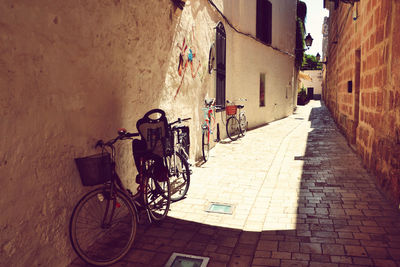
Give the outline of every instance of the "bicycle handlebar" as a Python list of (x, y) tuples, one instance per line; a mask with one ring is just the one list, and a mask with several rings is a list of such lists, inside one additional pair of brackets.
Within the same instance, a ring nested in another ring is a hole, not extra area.
[(232, 104), (236, 101), (247, 101), (247, 99), (245, 98), (240, 98), (233, 101), (229, 100), (226, 100), (226, 102)]
[(177, 123), (179, 124), (183, 122), (184, 121), (190, 120), (192, 118), (183, 118), (185, 119), (178, 118), (177, 120), (173, 122), (168, 124), (170, 126), (171, 126)]
[(99, 147), (98, 146), (102, 147), (107, 146), (112, 147), (118, 140), (131, 139), (134, 137), (140, 136), (140, 134), (138, 133), (130, 133), (125, 129), (122, 128), (118, 130), (118, 136), (104, 143), (103, 139), (102, 141), (101, 139), (96, 142), (95, 148)]

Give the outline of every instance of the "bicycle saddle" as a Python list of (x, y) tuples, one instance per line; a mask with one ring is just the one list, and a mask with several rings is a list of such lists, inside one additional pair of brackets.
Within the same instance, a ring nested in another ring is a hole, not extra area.
[(244, 105), (236, 105), (238, 109), (240, 109), (244, 108)]

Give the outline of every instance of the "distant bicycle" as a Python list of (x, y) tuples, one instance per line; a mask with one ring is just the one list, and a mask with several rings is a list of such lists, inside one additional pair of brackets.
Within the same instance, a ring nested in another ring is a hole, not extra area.
[[(202, 127), (202, 153), (203, 159), (206, 163), (209, 157), (210, 141), (210, 136), (214, 134), (215, 130), (216, 120), (216, 110), (220, 107), (215, 105), (215, 98), (211, 99), (205, 99), (205, 106), (206, 107), (202, 108), (204, 117), (204, 122), (201, 127)], [(217, 138), (213, 141), (219, 142), (218, 135)]]
[[(247, 133), (248, 124), (245, 113), (244, 109), (244, 105), (236, 105), (234, 102), (227, 100), (227, 106), (225, 107), (226, 113), (227, 118), (226, 127), (227, 136), (233, 141), (237, 140), (241, 134), (243, 136)], [(239, 99), (235, 101), (247, 101), (247, 99)], [(239, 113), (237, 116), (237, 111), (239, 108)]]

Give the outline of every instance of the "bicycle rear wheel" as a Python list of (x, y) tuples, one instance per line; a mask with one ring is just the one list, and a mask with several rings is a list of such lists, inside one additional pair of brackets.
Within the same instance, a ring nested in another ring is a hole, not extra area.
[(184, 156), (180, 152), (176, 152), (175, 156), (173, 155), (167, 157), (166, 159), (168, 166), (170, 175), (171, 191), (171, 201), (175, 202), (184, 198), (188, 191), (190, 183), (190, 174), (189, 165), (187, 161)]
[(239, 136), (240, 132), (240, 127), (238, 119), (234, 116), (229, 117), (226, 124), (226, 129), (228, 137), (233, 141), (237, 140)]
[(209, 130), (210, 129), (207, 128), (203, 129), (202, 138), (202, 150), (203, 160), (206, 162), (208, 160), (209, 156)]
[(240, 127), (241, 133), (244, 137), (245, 133), (246, 135), (248, 124), (245, 113), (240, 113)]
[(126, 195), (117, 189), (111, 194), (110, 188), (104, 187), (93, 190), (86, 194), (78, 203), (74, 209), (70, 221), (69, 229), (70, 235), (70, 240), (73, 248), (79, 257), (86, 262), (93, 265), (104, 266), (112, 264), (118, 261), (125, 256), (131, 247), (135, 239), (137, 224), (135, 209)]
[(151, 219), (155, 221), (159, 221), (163, 219), (167, 216), (169, 210), (171, 199), (171, 188), (170, 181), (168, 177), (166, 177), (165, 181), (160, 181), (155, 178), (154, 167), (154, 161), (150, 160), (146, 162), (146, 174), (144, 178), (143, 185), (144, 186), (143, 193), (143, 198), (144, 204), (149, 212)]

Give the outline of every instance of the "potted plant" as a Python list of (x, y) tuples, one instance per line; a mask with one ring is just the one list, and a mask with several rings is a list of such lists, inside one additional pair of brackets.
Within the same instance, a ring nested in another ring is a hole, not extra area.
[(304, 105), (306, 104), (308, 99), (307, 98), (307, 94), (305, 89), (304, 86), (303, 86), (298, 93), (297, 102), (298, 105)]

